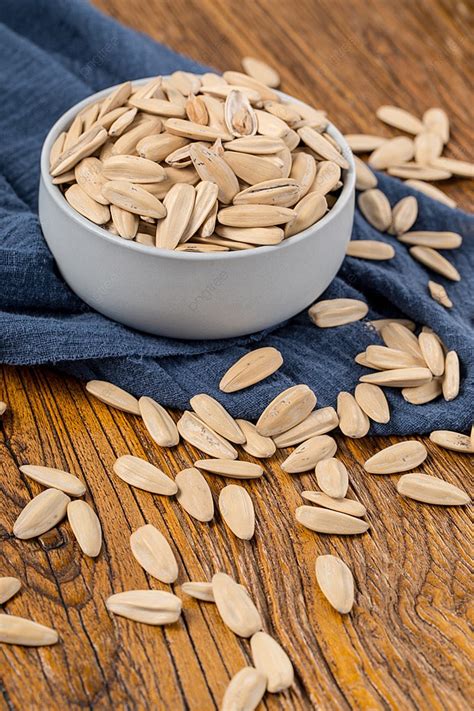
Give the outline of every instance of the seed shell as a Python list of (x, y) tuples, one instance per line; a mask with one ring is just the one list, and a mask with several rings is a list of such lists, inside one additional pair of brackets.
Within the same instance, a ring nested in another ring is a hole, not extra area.
[(261, 477), (263, 474), (263, 468), (258, 464), (240, 460), (218, 459), (205, 459), (195, 461), (195, 466), (199, 469), (230, 478), (243, 479), (252, 479)]
[(284, 461), (280, 466), (286, 473), (298, 473), (308, 471), (314, 468), (321, 461), (333, 456), (337, 449), (337, 445), (334, 439), (327, 435), (317, 435), (301, 443)]
[(455, 451), (462, 453), (466, 453), (470, 454), (474, 453), (474, 447), (469, 436), (457, 432), (446, 430), (437, 430), (430, 433), (430, 440), (439, 446), (443, 448)]
[(357, 321), (365, 317), (368, 312), (368, 308), (367, 304), (359, 300), (353, 299), (338, 298), (338, 299), (325, 300), (317, 302), (308, 310), (308, 315), (315, 325), (321, 328), (325, 328), (343, 325)]
[(362, 192), (358, 198), (358, 204), (361, 211), (365, 218), (373, 227), (382, 232), (387, 231), (391, 224), (392, 220), (392, 211), (388, 199), (383, 192), (376, 188)]
[(7, 614), (0, 614), (0, 642), (10, 644), (36, 647), (56, 644), (58, 641), (58, 634), (55, 630), (51, 628), (27, 619)]
[(365, 134), (346, 134), (345, 139), (351, 149), (355, 153), (363, 153), (372, 152), (379, 148), (386, 143), (388, 139), (381, 136)]
[(428, 368), (418, 367), (409, 368), (405, 367), (361, 376), (360, 381), (366, 383), (370, 383), (387, 387), (398, 387), (403, 388), (423, 385), (431, 381), (432, 377), (432, 373)]
[(237, 452), (233, 446), (193, 414), (189, 412), (184, 412), (177, 424), (178, 430), (183, 439), (212, 457), (223, 459), (232, 460), (237, 458)]
[(375, 240), (350, 240), (346, 249), (346, 255), (357, 258), (380, 261), (392, 259), (395, 255), (395, 251), (391, 244)]
[(145, 589), (147, 590), (132, 590), (114, 594), (107, 599), (106, 606), (109, 611), (117, 615), (125, 617), (131, 620), (151, 625), (157, 625), (172, 624), (179, 619), (181, 613), (182, 601), (175, 595), (167, 591)]
[(219, 494), (219, 509), (223, 519), (226, 524), (237, 537), (243, 540), (249, 540), (253, 537), (255, 528), (255, 515), (253, 503), (249, 493), (241, 486), (232, 484), (224, 487)]
[(250, 76), (265, 85), (274, 88), (278, 87), (280, 83), (280, 77), (277, 71), (263, 61), (247, 56), (241, 60), (244, 71)]
[(257, 458), (267, 458), (272, 456), (276, 450), (276, 446), (274, 442), (271, 438), (260, 435), (257, 430), (254, 424), (245, 420), (237, 419), (236, 421), (246, 438), (246, 442), (241, 447), (250, 455)]
[(429, 504), (449, 506), (454, 505), (467, 505), (470, 501), (468, 494), (456, 486), (445, 481), (429, 475), (421, 473), (407, 474), (402, 476), (397, 483), (397, 491), (402, 495), (420, 502)]
[(175, 479), (178, 489), (176, 497), (180, 504), (190, 516), (202, 522), (207, 522), (213, 519), (214, 513), (214, 504), (211, 490), (205, 479), (199, 471), (195, 468), (189, 468), (183, 470), (177, 474)]
[(376, 422), (384, 424), (388, 423), (390, 419), (390, 409), (385, 395), (382, 389), (376, 385), (365, 383), (359, 383), (355, 389), (354, 396), (358, 405), (369, 418)]
[(349, 169), (349, 163), (330, 142), (313, 128), (309, 126), (304, 126), (296, 130), (303, 142), (319, 156), (323, 159), (336, 163), (341, 169)]
[(418, 215), (418, 202), (414, 196), (406, 196), (396, 203), (392, 210), (392, 222), (389, 231), (394, 234), (400, 235), (408, 231), (412, 227), (416, 220)]
[(443, 396), (446, 401), (450, 401), (456, 398), (459, 392), (460, 384), (460, 368), (458, 354), (454, 351), (449, 351), (446, 356), (444, 377), (442, 383), (442, 388)]
[(212, 579), (212, 587), (215, 600), (219, 613), (224, 623), (237, 635), (243, 637), (250, 637), (256, 632), (262, 630), (262, 621), (259, 613), (253, 602), (247, 592), (236, 582), (231, 577), (224, 573), (216, 573)]
[(219, 384), (219, 389), (224, 392), (229, 393), (243, 389), (261, 381), (268, 377), (279, 369), (283, 363), (283, 359), (280, 353), (277, 349), (270, 347), (255, 349), (241, 357), (225, 374), (222, 378)]
[(247, 666), (243, 668), (233, 676), (225, 692), (221, 707), (221, 711), (254, 711), (259, 704), (265, 692), (267, 681), (266, 677), (255, 668)]
[(221, 209), (218, 213), (218, 220), (221, 224), (233, 227), (270, 227), (284, 224), (292, 220), (297, 216), (293, 209), (273, 205), (253, 204), (246, 205), (235, 205)]
[(118, 458), (113, 466), (114, 472), (124, 481), (132, 486), (139, 488), (152, 493), (169, 496), (174, 495), (177, 491), (177, 487), (174, 481), (159, 469), (149, 462), (141, 458), (131, 455), (125, 455)]
[(294, 218), (288, 222), (285, 228), (285, 236), (286, 238), (303, 231), (311, 226), (325, 215), (328, 209), (327, 201), (325, 196), (317, 192), (308, 192), (294, 207)]
[(354, 156), (354, 161), (356, 173), (356, 189), (360, 191), (376, 188), (378, 183), (377, 177), (367, 165), (360, 159), (356, 156)]
[(179, 440), (179, 434), (176, 425), (167, 411), (158, 403), (150, 397), (141, 397), (138, 402), (141, 416), (148, 431), (153, 440), (160, 446), (165, 447), (172, 447), (178, 444)]
[(201, 601), (208, 602), (215, 602), (213, 593), (212, 588), (212, 583), (204, 582), (196, 582), (192, 581), (181, 584), (181, 590), (186, 594), (192, 597)]
[(100, 204), (107, 205), (108, 201), (101, 195), (101, 189), (106, 180), (102, 172), (102, 162), (97, 158), (91, 156), (80, 161), (74, 168), (74, 176), (76, 181), (84, 191), (93, 199)]
[(408, 179), (404, 182), (407, 186), (422, 193), (435, 200), (450, 207), (456, 207), (457, 202), (446, 195), (440, 190), (434, 186), (421, 180), (413, 179)]
[(449, 120), (445, 111), (441, 108), (433, 107), (424, 112), (422, 121), (427, 130), (435, 133), (440, 136), (445, 145), (449, 140), (450, 129), (449, 128)]
[(245, 443), (245, 436), (236, 422), (219, 402), (207, 394), (200, 394), (191, 398), (190, 402), (191, 406), (198, 417), (213, 430), (226, 439), (234, 443), (241, 444)]
[(412, 159), (414, 154), (414, 144), (412, 140), (406, 137), (397, 137), (386, 141), (371, 154), (368, 161), (371, 168), (377, 170), (384, 170), (388, 169), (392, 166), (398, 165), (402, 165)]
[(77, 500), (69, 503), (67, 507), (67, 512), (68, 520), (78, 544), (85, 555), (95, 558), (99, 555), (102, 545), (102, 531), (100, 522), (97, 515), (86, 501)]
[(274, 398), (265, 409), (259, 418), (256, 425), (258, 432), (264, 436), (271, 436), (278, 435), (288, 430), (303, 421), (310, 413), (314, 408), (316, 404), (316, 397), (311, 389), (307, 385), (300, 384), (287, 389)]
[(116, 205), (124, 210), (140, 215), (160, 219), (166, 216), (166, 209), (160, 201), (145, 188), (148, 184), (144, 187), (132, 183), (124, 180), (107, 181), (102, 188), (102, 193), (112, 204)]
[(444, 350), (438, 338), (434, 333), (422, 332), (418, 338), (423, 357), (429, 369), (430, 369), (434, 376), (440, 376), (444, 374), (445, 361)]
[(293, 666), (290, 659), (278, 642), (265, 632), (261, 631), (255, 633), (252, 637), (250, 643), (253, 662), (257, 670), (262, 673), (267, 680), (267, 691), (271, 693), (277, 693), (285, 690), (293, 684), (294, 678), (294, 673)]
[(435, 250), (428, 247), (416, 246), (409, 249), (410, 254), (418, 261), (433, 271), (440, 274), (446, 278), (455, 281), (460, 281), (461, 277), (457, 269), (444, 257)]
[(130, 537), (130, 544), (133, 555), (140, 565), (152, 576), (164, 583), (172, 583), (178, 578), (178, 565), (174, 554), (167, 540), (156, 527), (150, 524), (146, 524), (132, 533)]
[(15, 595), (19, 591), (21, 587), (21, 581), (14, 577), (9, 577), (5, 576), (0, 578), (0, 605), (2, 605)]
[(350, 393), (342, 391), (337, 395), (337, 411), (339, 419), (339, 428), (346, 436), (354, 438), (360, 438), (365, 436), (368, 432), (370, 427), (370, 423), (369, 419), (363, 410), (359, 406), (354, 396)]
[(429, 382), (421, 386), (403, 388), (401, 392), (404, 399), (408, 402), (415, 405), (421, 405), (430, 402), (438, 397), (442, 392), (442, 385), (441, 378), (434, 378)]
[(384, 105), (377, 109), (376, 114), (379, 119), (385, 123), (391, 126), (415, 135), (423, 131), (424, 127), (422, 122), (419, 119), (409, 112), (396, 106)]
[(156, 233), (156, 247), (164, 249), (174, 249), (179, 243), (185, 232), (193, 211), (195, 196), (195, 190), (193, 186), (185, 183), (177, 183), (171, 186), (164, 199), (163, 204), (166, 210), (166, 216), (158, 222)]
[(367, 472), (374, 474), (389, 474), (402, 472), (413, 469), (421, 464), (427, 458), (427, 451), (424, 444), (413, 440), (409, 440), (392, 445), (385, 448), (375, 454), (365, 462), (364, 467)]
[(315, 566), (317, 582), (324, 595), (333, 607), (342, 614), (346, 614), (350, 612), (353, 606), (354, 600), (354, 582), (352, 573), (348, 566), (338, 557), (331, 555), (323, 555), (317, 557)]
[(317, 462), (315, 471), (318, 484), (323, 493), (332, 498), (340, 499), (344, 498), (347, 492), (349, 480), (347, 470), (343, 462), (332, 457), (321, 460)]
[(77, 182), (68, 188), (64, 194), (67, 201), (77, 212), (96, 224), (101, 225), (107, 223), (110, 219), (110, 211), (108, 206), (101, 204), (88, 195)]
[(305, 499), (316, 505), (350, 515), (350, 516), (361, 517), (366, 515), (366, 509), (364, 505), (359, 502), (352, 499), (342, 498), (333, 498), (320, 491), (302, 491), (301, 496)]
[(18, 538), (24, 540), (40, 536), (54, 527), (64, 518), (70, 499), (64, 492), (54, 488), (50, 488), (43, 491), (35, 497), (25, 506), (16, 520), (13, 529), (13, 534)]
[(47, 487), (58, 489), (72, 496), (76, 497), (81, 496), (85, 493), (86, 489), (85, 485), (75, 476), (67, 472), (54, 468), (36, 465), (22, 465), (19, 468), (22, 473), (28, 477)]
[(333, 510), (321, 508), (314, 506), (303, 505), (296, 509), (296, 520), (308, 529), (321, 533), (341, 535), (352, 535), (364, 533), (368, 530), (369, 526), (367, 522), (340, 512)]

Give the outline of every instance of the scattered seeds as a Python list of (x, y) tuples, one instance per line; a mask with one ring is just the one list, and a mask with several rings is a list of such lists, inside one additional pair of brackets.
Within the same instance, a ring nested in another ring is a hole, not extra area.
[(225, 573), (216, 573), (212, 579), (212, 588), (217, 608), (224, 623), (236, 634), (242, 637), (250, 637), (262, 628), (262, 621), (259, 613), (246, 590)]
[(333, 607), (342, 614), (346, 614), (351, 611), (354, 601), (354, 583), (351, 571), (347, 565), (339, 558), (333, 555), (322, 555), (317, 557), (315, 566), (317, 582), (324, 595)]
[(415, 135), (423, 131), (424, 127), (422, 122), (410, 112), (395, 106), (384, 105), (378, 108), (376, 112), (377, 117), (386, 124)]
[(411, 232), (407, 232), (398, 236), (399, 241), (407, 244), (438, 249), (454, 249), (460, 247), (462, 243), (462, 236), (453, 232), (416, 231)]
[(105, 381), (93, 380), (86, 383), (86, 390), (91, 394), (102, 402), (110, 406), (132, 414), (140, 415), (138, 400), (124, 390), (113, 384)]
[(18, 538), (24, 540), (40, 536), (54, 527), (64, 518), (70, 499), (64, 492), (54, 488), (50, 488), (43, 491), (29, 502), (20, 513), (13, 527), (13, 534)]
[(400, 235), (408, 231), (412, 227), (416, 220), (418, 215), (418, 202), (414, 196), (407, 196), (401, 199), (392, 209), (392, 223), (389, 231), (396, 235)]
[(149, 462), (141, 458), (130, 455), (123, 455), (117, 459), (113, 467), (114, 473), (124, 481), (132, 486), (139, 488), (152, 493), (169, 496), (174, 495), (177, 491), (177, 487), (174, 481), (169, 477), (165, 473)]
[(99, 555), (102, 545), (102, 531), (99, 519), (89, 504), (81, 500), (77, 500), (69, 503), (67, 507), (67, 517), (75, 537), (81, 549), (85, 555), (95, 558)]
[(376, 188), (378, 182), (376, 176), (364, 162), (356, 156), (354, 156), (354, 160), (356, 173), (356, 189), (360, 191)]
[(190, 468), (180, 471), (176, 476), (175, 481), (178, 488), (176, 496), (177, 500), (189, 515), (201, 522), (207, 522), (213, 519), (214, 515), (214, 504), (211, 490), (207, 482), (200, 472), (195, 468)]
[(432, 373), (428, 368), (418, 367), (409, 368), (405, 367), (361, 376), (360, 381), (387, 387), (398, 387), (403, 388), (420, 386), (430, 382), (432, 378)]
[(212, 588), (212, 583), (204, 582), (196, 582), (187, 582), (182, 584), (181, 588), (184, 593), (192, 597), (201, 601), (208, 602), (215, 602), (213, 593)]
[(257, 430), (254, 424), (245, 420), (238, 419), (236, 421), (246, 438), (246, 442), (241, 447), (250, 455), (257, 458), (267, 458), (272, 456), (276, 450), (276, 446), (274, 442), (271, 438), (260, 435)]
[(424, 503), (447, 506), (456, 505), (467, 505), (470, 501), (468, 494), (456, 486), (438, 478), (422, 473), (413, 473), (402, 476), (397, 483), (397, 490), (401, 495)]
[(144, 423), (151, 437), (159, 446), (166, 447), (172, 447), (178, 444), (179, 440), (179, 434), (176, 425), (166, 410), (158, 403), (150, 397), (141, 397), (138, 402), (140, 413)]
[(423, 124), (428, 131), (435, 133), (440, 136), (445, 145), (449, 140), (449, 133), (450, 133), (448, 116), (444, 110), (440, 108), (430, 108), (423, 114)]
[(335, 410), (331, 407), (327, 407), (310, 413), (302, 422), (279, 435), (272, 438), (277, 448), (284, 448), (298, 444), (307, 440), (317, 435), (321, 435), (334, 429), (338, 426), (339, 419)]
[(447, 196), (439, 189), (421, 180), (411, 179), (405, 181), (406, 185), (428, 196), (429, 197), (450, 207), (456, 207), (457, 202)]
[(367, 522), (340, 512), (333, 510), (316, 507), (303, 505), (296, 509), (296, 520), (305, 527), (317, 532), (321, 533), (341, 535), (352, 535), (364, 533), (368, 530), (369, 526)]
[(408, 402), (415, 405), (421, 405), (430, 402), (438, 397), (442, 392), (442, 383), (441, 378), (434, 378), (429, 382), (421, 386), (403, 388), (401, 392), (404, 399)]
[(241, 444), (245, 443), (245, 436), (239, 426), (222, 405), (217, 400), (206, 394), (200, 394), (191, 398), (190, 403), (197, 416), (213, 430), (226, 439), (234, 443)]
[(242, 65), (245, 72), (256, 80), (269, 87), (275, 88), (279, 86), (280, 82), (280, 77), (277, 71), (264, 62), (260, 60), (250, 57), (244, 57), (242, 60)]
[(58, 469), (36, 465), (22, 465), (19, 468), (22, 473), (28, 477), (47, 487), (58, 489), (72, 496), (79, 497), (85, 493), (86, 489), (85, 485), (75, 476), (67, 472)]
[(371, 154), (368, 161), (371, 168), (378, 170), (382, 170), (390, 168), (391, 166), (403, 164), (411, 160), (414, 154), (414, 144), (412, 140), (406, 137), (397, 137), (386, 141)]
[(422, 354), (427, 366), (428, 366), (434, 376), (440, 376), (444, 374), (445, 358), (443, 348), (438, 338), (434, 333), (422, 332), (418, 338)]
[(174, 554), (168, 542), (158, 529), (150, 524), (146, 524), (132, 533), (130, 537), (130, 544), (133, 555), (140, 565), (151, 575), (164, 583), (172, 583), (178, 578), (178, 565)]
[(361, 153), (372, 152), (379, 148), (387, 142), (387, 138), (379, 136), (366, 134), (346, 134), (345, 139), (351, 149), (355, 153)]
[(219, 509), (223, 519), (226, 524), (237, 537), (243, 540), (249, 540), (253, 537), (255, 528), (255, 513), (251, 497), (245, 489), (241, 486), (231, 484), (223, 488), (219, 495)]
[(347, 256), (371, 260), (387, 260), (392, 259), (395, 255), (395, 251), (392, 245), (375, 240), (351, 240), (348, 244), (346, 251)]
[(169, 592), (148, 589), (144, 590), (132, 590), (115, 594), (109, 597), (106, 602), (106, 606), (109, 611), (117, 615), (125, 617), (131, 620), (151, 625), (159, 625), (172, 624), (179, 619), (181, 612), (182, 602), (177, 596)]
[(409, 440), (392, 445), (385, 448), (375, 454), (365, 462), (364, 467), (367, 472), (374, 474), (389, 474), (402, 472), (413, 469), (421, 464), (427, 458), (427, 451), (424, 444), (413, 440)]

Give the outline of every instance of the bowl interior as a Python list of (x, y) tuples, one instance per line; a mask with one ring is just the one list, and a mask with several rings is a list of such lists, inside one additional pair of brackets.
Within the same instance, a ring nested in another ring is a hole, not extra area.
[[(41, 175), (46, 189), (54, 200), (69, 217), (99, 238), (112, 241), (125, 249), (135, 250), (165, 259), (206, 261), (211, 260), (248, 259), (252, 257), (253, 249), (237, 251), (201, 253), (179, 252), (146, 246), (136, 242), (122, 239), (88, 220), (73, 209), (66, 200), (57, 185), (53, 184), (49, 171), (49, 157), (52, 146), (58, 135), (67, 128), (78, 112), (91, 102), (109, 94), (116, 87), (112, 86), (90, 96), (73, 106), (58, 119), (49, 132), (44, 142), (41, 154)], [(329, 122), (327, 131), (341, 146), (343, 155), (349, 163), (349, 169), (343, 171), (341, 178), (343, 186), (335, 204), (320, 220), (303, 231), (292, 236), (275, 245), (257, 247), (259, 253), (272, 251), (289, 249), (299, 241), (310, 238), (325, 227), (344, 207), (351, 199), (355, 186), (355, 169), (352, 153), (342, 134), (333, 124)], [(282, 92), (276, 92), (285, 100), (305, 105), (303, 102)], [(154, 77), (148, 77), (134, 81), (134, 85), (142, 85)]]

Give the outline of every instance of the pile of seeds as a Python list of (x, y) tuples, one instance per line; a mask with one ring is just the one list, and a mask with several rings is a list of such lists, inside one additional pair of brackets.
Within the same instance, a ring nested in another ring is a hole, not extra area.
[(327, 131), (328, 123), (325, 112), (293, 101), (285, 101), (273, 88), (277, 79), (275, 73), (256, 71), (254, 63), (246, 64), (246, 71), (252, 69), (253, 75), (232, 71), (199, 75), (178, 71), (166, 78), (159, 76), (138, 87), (126, 81), (104, 99), (87, 106), (75, 117), (69, 128), (56, 139), (50, 154), (50, 174), (71, 206), (82, 215), (117, 236), (149, 246), (188, 252), (222, 252), (275, 244), (310, 227), (334, 205), (342, 184), (342, 171), (350, 167), (337, 143)]

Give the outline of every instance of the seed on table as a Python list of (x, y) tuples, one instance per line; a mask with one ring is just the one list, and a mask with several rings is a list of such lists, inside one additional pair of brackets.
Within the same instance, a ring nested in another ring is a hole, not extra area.
[(152, 576), (164, 583), (172, 583), (178, 578), (178, 565), (174, 554), (167, 540), (157, 528), (150, 524), (146, 524), (132, 533), (130, 537), (130, 544), (133, 555), (139, 564)]
[(375, 240), (351, 240), (348, 244), (346, 250), (346, 255), (352, 257), (370, 260), (391, 260), (395, 255), (395, 251), (392, 245)]
[(449, 119), (445, 111), (440, 108), (434, 107), (429, 109), (423, 114), (422, 121), (425, 128), (429, 131), (435, 133), (440, 136), (445, 145), (449, 140), (450, 129), (449, 128)]
[(242, 444), (242, 448), (250, 455), (257, 458), (267, 458), (272, 456), (276, 450), (276, 445), (272, 439), (259, 434), (254, 424), (245, 420), (237, 419), (236, 421), (246, 438), (246, 442)]
[(339, 326), (357, 321), (365, 317), (368, 312), (368, 305), (364, 302), (355, 299), (337, 298), (338, 299), (325, 300), (317, 302), (308, 310), (308, 314), (313, 323), (320, 328), (325, 328)]
[(190, 400), (190, 404), (197, 416), (212, 429), (220, 435), (233, 443), (240, 444), (246, 443), (245, 436), (239, 426), (223, 406), (219, 402), (209, 395), (203, 393), (193, 396)]
[(177, 492), (177, 487), (174, 481), (158, 468), (149, 462), (141, 458), (131, 455), (123, 455), (116, 460), (113, 466), (114, 473), (124, 481), (130, 485), (144, 490), (149, 492), (167, 496), (172, 496)]
[(243, 540), (249, 540), (253, 537), (255, 528), (255, 515), (253, 503), (251, 498), (247, 491), (241, 486), (231, 484), (223, 488), (219, 495), (219, 509), (223, 519), (226, 524), (237, 537)]
[(446, 401), (450, 401), (456, 398), (459, 393), (460, 383), (460, 368), (458, 354), (454, 351), (450, 351), (446, 354), (444, 377), (442, 383), (442, 388), (443, 396)]
[(339, 420), (338, 416), (334, 408), (330, 407), (326, 407), (312, 412), (300, 423), (279, 435), (272, 437), (277, 448), (284, 448), (296, 445), (315, 436), (324, 434), (334, 429), (338, 426)]
[(5, 402), (1, 401), (0, 402), (0, 418), (4, 414), (7, 408), (7, 404)]
[(437, 157), (431, 161), (431, 165), (434, 169), (445, 170), (456, 176), (471, 178), (474, 178), (474, 164), (466, 161), (443, 157)]
[(276, 349), (271, 347), (266, 347), (253, 350), (240, 358), (225, 374), (222, 378), (219, 384), (219, 389), (224, 392), (229, 393), (238, 391), (259, 382), (268, 377), (279, 369), (283, 363), (283, 359), (280, 352)]
[(28, 477), (49, 488), (53, 488), (58, 489), (72, 496), (79, 497), (85, 493), (86, 488), (83, 482), (75, 476), (67, 472), (54, 468), (36, 465), (22, 465), (19, 468), (22, 473)]
[(281, 434), (303, 421), (312, 411), (316, 405), (317, 399), (312, 390), (307, 386), (303, 384), (299, 384), (286, 389), (270, 402), (258, 419), (256, 426), (258, 432), (264, 436), (273, 436)]
[(24, 540), (40, 536), (55, 527), (64, 517), (66, 513), (67, 506), (72, 499), (63, 492), (54, 488), (50, 488), (43, 491), (35, 497), (25, 506), (16, 520), (13, 527), (13, 533), (15, 537)]
[(27, 619), (8, 614), (0, 614), (0, 642), (10, 644), (36, 647), (56, 644), (58, 641), (58, 634), (56, 630), (46, 626)]
[(299, 473), (311, 470), (322, 460), (325, 460), (334, 455), (337, 449), (337, 445), (334, 439), (327, 435), (317, 435), (301, 443), (284, 461), (280, 466), (286, 473)]
[(305, 499), (316, 505), (350, 515), (350, 516), (361, 517), (366, 515), (366, 507), (356, 500), (345, 498), (333, 498), (320, 491), (315, 491), (307, 490), (302, 492), (301, 491), (301, 496)]
[(214, 504), (211, 490), (207, 482), (200, 472), (195, 468), (190, 468), (180, 471), (175, 478), (175, 482), (178, 488), (176, 496), (177, 500), (187, 513), (198, 521), (205, 522), (211, 521), (214, 516)]
[(354, 160), (356, 175), (356, 189), (360, 191), (376, 188), (378, 183), (377, 177), (363, 161), (355, 155)]
[(441, 155), (443, 148), (443, 142), (440, 136), (433, 132), (425, 130), (417, 135), (414, 140), (415, 150), (415, 162), (421, 165), (432, 165), (432, 162)]
[(138, 400), (139, 410), (144, 423), (151, 437), (159, 446), (166, 447), (172, 447), (178, 444), (179, 440), (179, 434), (175, 423), (167, 411), (158, 403), (150, 397), (143, 396)]
[(288, 656), (279, 643), (268, 634), (262, 631), (254, 633), (250, 641), (252, 657), (256, 669), (262, 673), (267, 680), (267, 691), (271, 693), (277, 693), (290, 687), (294, 680), (294, 672), (292, 663)]
[(5, 576), (0, 578), (0, 605), (2, 605), (6, 602), (12, 597), (20, 590), (21, 586), (21, 581), (14, 577), (9, 577)]
[(372, 152), (379, 148), (389, 140), (385, 137), (367, 134), (346, 134), (344, 137), (349, 146), (354, 153), (361, 153)]
[(106, 601), (106, 606), (109, 611), (117, 615), (122, 616), (131, 620), (151, 625), (159, 625), (172, 624), (178, 620), (181, 614), (182, 601), (175, 595), (167, 591), (144, 589), (146, 590), (131, 590), (111, 595)]
[(245, 666), (233, 676), (225, 692), (221, 707), (221, 711), (254, 711), (259, 704), (265, 692), (268, 678), (253, 667)]
[(369, 157), (368, 162), (370, 167), (375, 170), (384, 170), (396, 165), (402, 164), (411, 160), (414, 154), (414, 143), (410, 138), (404, 137), (398, 137), (387, 140), (380, 146), (373, 151)]
[(374, 474), (390, 474), (402, 472), (413, 469), (422, 463), (427, 458), (427, 450), (424, 444), (414, 440), (396, 443), (381, 450), (375, 454), (365, 462), (364, 469), (368, 472)]
[(352, 573), (348, 566), (339, 558), (333, 555), (322, 555), (317, 557), (315, 566), (317, 582), (321, 590), (334, 609), (342, 614), (346, 614), (350, 612), (353, 606), (354, 600), (354, 582)]
[(332, 498), (341, 499), (345, 497), (347, 492), (349, 482), (347, 469), (343, 462), (333, 457), (324, 459), (317, 462), (315, 471), (318, 484), (323, 493)]
[(232, 460), (237, 458), (238, 454), (234, 447), (226, 440), (219, 435), (193, 414), (189, 412), (184, 412), (177, 424), (178, 431), (182, 438), (203, 452), (215, 458)]
[(105, 381), (93, 380), (86, 383), (86, 390), (91, 394), (102, 402), (117, 409), (134, 414), (139, 415), (140, 413), (137, 399), (124, 390), (113, 384)]
[(93, 558), (99, 555), (102, 545), (102, 531), (100, 522), (97, 515), (86, 501), (77, 500), (69, 503), (67, 507), (67, 514), (68, 520), (74, 535), (81, 549), (85, 555)]
[(217, 459), (196, 460), (195, 466), (199, 469), (230, 478), (243, 479), (253, 479), (261, 477), (264, 472), (262, 467), (258, 464), (240, 460)]
[(333, 510), (304, 505), (297, 508), (295, 513), (297, 521), (304, 526), (309, 529), (320, 533), (342, 535), (354, 535), (363, 533), (367, 531), (370, 525), (367, 522), (340, 512)]
[(423, 123), (415, 116), (409, 112), (396, 106), (384, 105), (378, 108), (375, 116), (385, 123), (391, 126), (415, 135), (421, 133), (424, 129)]
[(353, 438), (360, 438), (365, 436), (368, 432), (370, 428), (370, 423), (369, 419), (365, 413), (360, 407), (352, 394), (347, 392), (341, 391), (337, 397), (337, 412), (339, 419), (339, 429), (347, 436)]
[(463, 453), (474, 453), (474, 447), (471, 443), (470, 437), (461, 433), (447, 430), (436, 430), (430, 433), (430, 440), (439, 446), (443, 448)]
[(181, 584), (181, 588), (182, 592), (192, 597), (201, 601), (215, 603), (214, 596), (212, 589), (212, 583), (206, 582), (198, 582), (192, 581)]
[(262, 630), (262, 620), (258, 611), (246, 590), (228, 575), (224, 573), (216, 573), (212, 579), (212, 587), (215, 600), (219, 613), (224, 623), (237, 635), (243, 637), (250, 637), (258, 631)]
[(431, 476), (423, 473), (413, 473), (402, 476), (397, 483), (397, 491), (402, 495), (424, 503), (447, 506), (456, 505), (465, 505), (470, 503), (470, 498), (467, 493), (456, 486), (436, 477)]
[(413, 178), (425, 181), (431, 181), (446, 180), (452, 177), (452, 173), (450, 171), (432, 167), (430, 166), (420, 166), (415, 163), (402, 163), (404, 164), (390, 166), (387, 170), (388, 174), (396, 177), (408, 179)]

